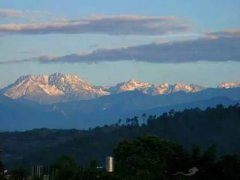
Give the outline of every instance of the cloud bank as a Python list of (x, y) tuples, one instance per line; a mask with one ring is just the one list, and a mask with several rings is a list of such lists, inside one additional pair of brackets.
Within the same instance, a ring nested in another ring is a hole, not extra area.
[(101, 49), (85, 54), (72, 54), (64, 56), (58, 57), (52, 57), (44, 56), (35, 58), (16, 61), (1, 62), (1, 64), (18, 63), (32, 61), (36, 61), (40, 63), (97, 63), (111, 61), (109, 62), (122, 61), (130, 61), (128, 60), (137, 61), (155, 63), (183, 63), (187, 62), (208, 61), (216, 62), (221, 61), (235, 61), (240, 62), (240, 30), (237, 29), (233, 30), (225, 30), (227, 31), (208, 33), (205, 38), (200, 38), (195, 40), (181, 41), (167, 43), (161, 44), (154, 44), (156, 43), (149, 44), (130, 47), (110, 49)]
[(222, 37), (229, 37), (231, 38), (240, 37), (240, 29), (227, 29), (222, 31), (216, 32), (207, 33), (205, 34), (209, 37), (215, 38)]
[(0, 9), (0, 18), (21, 18), (25, 16), (26, 14), (24, 11), (12, 9)]
[(0, 24), (0, 33), (11, 34), (49, 34), (53, 33), (68, 34), (78, 34), (87, 33), (94, 34), (123, 35), (163, 35), (167, 34), (176, 33), (189, 32), (192, 28), (192, 23), (183, 18), (168, 16), (152, 17), (154, 16), (143, 16), (126, 15), (122, 16), (101, 16), (85, 18), (73, 21), (59, 21), (44, 23), (13, 24)]

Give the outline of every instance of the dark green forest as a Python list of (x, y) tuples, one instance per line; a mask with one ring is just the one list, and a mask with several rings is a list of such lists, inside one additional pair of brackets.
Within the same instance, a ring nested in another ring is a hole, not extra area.
[[(28, 168), (34, 165), (51, 165), (55, 163), (59, 157), (67, 156), (78, 166), (84, 167), (84, 171), (91, 171), (91, 167), (95, 167), (89, 163), (94, 161), (96, 165), (103, 165), (106, 156), (113, 155), (116, 160), (116, 172), (112, 178), (117, 178), (126, 176), (126, 179), (133, 179), (136, 177), (148, 179), (164, 179), (179, 178), (181, 177), (169, 176), (180, 170), (186, 173), (190, 167), (195, 166), (199, 168), (199, 178), (203, 179), (206, 174), (210, 177), (210, 172), (219, 172), (212, 175), (212, 179), (218, 179), (215, 174), (221, 174), (219, 171), (228, 164), (226, 172), (239, 170), (240, 135), (240, 109), (239, 105), (234, 105), (227, 107), (219, 105), (216, 107), (203, 110), (197, 108), (191, 109), (187, 109), (181, 112), (176, 112), (172, 110), (159, 116), (143, 114), (139, 117), (136, 116), (122, 120), (117, 120), (115, 124), (109, 126), (99, 127), (87, 130), (67, 130), (45, 129), (38, 129), (22, 132), (11, 132), (0, 133), (1, 160), (6, 168), (15, 169), (22, 167)], [(202, 169), (209, 173), (204, 173), (200, 170)]]
[[(199, 146), (193, 146), (191, 150), (186, 150), (180, 145), (172, 141), (162, 139), (156, 136), (144, 136), (140, 136), (134, 139), (121, 141), (113, 151), (113, 155), (115, 159), (114, 168), (114, 172), (108, 172), (103, 168), (99, 169), (97, 161), (91, 161), (87, 166), (81, 167), (74, 158), (69, 156), (62, 156), (49, 166), (49, 170), (46, 172), (51, 180), (93, 180), (97, 179), (110, 180), (138, 180), (136, 179), (145, 180), (200, 180), (204, 179), (211, 180), (240, 180), (240, 155), (225, 155), (217, 158), (217, 150), (215, 145), (211, 146), (204, 151), (203, 152)], [(14, 180), (22, 180), (29, 178), (33, 180), (43, 180), (43, 175), (39, 176), (32, 176), (27, 168), (25, 167), (16, 168), (10, 171), (11, 176), (4, 175), (4, 166), (0, 160), (0, 179), (5, 180), (9, 179)]]

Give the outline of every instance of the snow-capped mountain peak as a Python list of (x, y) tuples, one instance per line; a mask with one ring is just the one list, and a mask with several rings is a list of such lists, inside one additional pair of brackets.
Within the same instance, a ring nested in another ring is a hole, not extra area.
[(161, 84), (157, 84), (150, 86), (152, 87), (147, 90), (148, 94), (154, 95), (169, 94), (181, 91), (188, 92), (197, 92), (205, 88), (202, 87), (197, 85), (194, 85), (190, 84), (190, 85), (179, 83), (173, 84), (163, 83)]
[(222, 83), (217, 87), (222, 88), (226, 88), (224, 89), (233, 88), (240, 87), (240, 83), (238, 82), (226, 82)]
[[(134, 80), (133, 79), (126, 82), (123, 82), (111, 87), (107, 87), (97, 86), (92, 85), (86, 81), (82, 80), (79, 76), (70, 74), (55, 73), (50, 75), (27, 75), (19, 77), (14, 83), (7, 87), (2, 90), (3, 94), (13, 99), (23, 98), (28, 99), (42, 103), (48, 103), (61, 102), (92, 99), (97, 97), (121, 93), (129, 91), (139, 91), (145, 94), (152, 95), (157, 95), (170, 94), (182, 91), (188, 93), (193, 93), (204, 90), (206, 88), (198, 85), (178, 83), (172, 84), (166, 83), (156, 84)], [(218, 88), (229, 88), (240, 87), (240, 83), (227, 82), (229, 83), (223, 83), (218, 86)]]
[(5, 95), (11, 98), (16, 99), (21, 97), (26, 96), (30, 94), (40, 93), (41, 92), (51, 96), (56, 96), (63, 95), (64, 93), (55, 87), (51, 86), (48, 86), (48, 76), (46, 75), (42, 76), (38, 75), (37, 76), (33, 75), (25, 75), (27, 76), (22, 76), (16, 80), (16, 82), (9, 86), (5, 92), (4, 95)]
[(187, 84), (177, 83), (173, 85), (172, 88), (172, 92), (184, 91), (185, 92), (197, 92), (203, 89), (205, 89), (201, 86), (191, 84), (189, 85)]
[(16, 80), (16, 82), (6, 88), (4, 95), (14, 99), (22, 98), (23, 97), (29, 99), (34, 100), (38, 99), (42, 97), (50, 99), (54, 98), (58, 100), (54, 101), (82, 100), (83, 99), (89, 99), (110, 94), (102, 89), (103, 88), (93, 86), (87, 82), (82, 80), (76, 75), (67, 75), (59, 73), (55, 73), (50, 75), (30, 75), (22, 76)]
[(133, 91), (137, 90), (142, 92), (146, 94), (153, 95), (157, 95), (174, 93), (179, 91), (190, 92), (197, 92), (205, 88), (202, 87), (197, 85), (190, 84), (190, 85), (178, 83), (172, 85), (172, 84), (165, 83), (159, 84), (153, 84), (145, 82), (143, 82), (135, 80), (131, 80), (129, 81), (117, 84), (116, 86), (112, 87), (109, 89), (111, 93), (119, 93), (129, 91)]
[(141, 90), (145, 90), (150, 87), (151, 87), (151, 84), (149, 83), (139, 81), (135, 80), (128, 80), (130, 81), (120, 83), (118, 84), (114, 87), (110, 88), (110, 91), (114, 93), (119, 93), (127, 91)]

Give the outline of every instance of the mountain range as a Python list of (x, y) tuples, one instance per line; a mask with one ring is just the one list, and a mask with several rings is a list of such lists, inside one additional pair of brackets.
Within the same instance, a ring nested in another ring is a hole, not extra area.
[(116, 86), (110, 87), (95, 86), (85, 81), (81, 80), (78, 76), (55, 73), (56, 74), (39, 76), (29, 75), (20, 77), (16, 82), (1, 90), (0, 101), (0, 131), (15, 131), (46, 127), (51, 128), (61, 128), (65, 129), (74, 128), (82, 129), (116, 123), (120, 119), (124, 119), (135, 116), (140, 116), (144, 113), (148, 115), (159, 115), (172, 109), (177, 110), (183, 110), (186, 108), (191, 108), (198, 107), (203, 109), (221, 104), (226, 105), (235, 104), (240, 102), (240, 83), (223, 83), (215, 88), (209, 88), (196, 85), (186, 85), (177, 83), (173, 85), (165, 83), (159, 85), (133, 80), (126, 82), (117, 84)]
[[(79, 77), (75, 75), (67, 75), (59, 73), (55, 73), (50, 75), (30, 75), (22, 76), (13, 83), (6, 87), (2, 90), (2, 94), (12, 99), (25, 99), (33, 101), (44, 104), (48, 104), (60, 102), (67, 102), (81, 100), (87, 100), (97, 98), (103, 96), (121, 93), (131, 91), (136, 91), (136, 90), (148, 95), (158, 95), (171, 94), (182, 91), (189, 93), (193, 93), (201, 91), (207, 88), (198, 85), (177, 83), (172, 85), (167, 83), (157, 84), (153, 84), (146, 82), (141, 82), (136, 80), (132, 80), (125, 82), (123, 82), (111, 87), (95, 86), (83, 80)], [(240, 83), (223, 83), (218, 86), (218, 88), (227, 88), (240, 87)]]

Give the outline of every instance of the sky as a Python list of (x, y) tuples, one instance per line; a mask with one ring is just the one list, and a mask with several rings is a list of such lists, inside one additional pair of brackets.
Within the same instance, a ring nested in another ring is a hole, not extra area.
[(222, 82), (239, 82), (240, 72), (240, 1), (236, 0), (167, 0), (123, 0), (119, 1), (107, 0), (90, 0), (86, 1), (72, 0), (43, 0), (39, 1), (33, 0), (0, 0), (0, 89), (14, 82), (19, 76), (29, 74), (50, 74), (56, 72), (79, 75), (83, 79), (95, 85), (111, 85), (132, 79), (154, 83), (161, 83), (165, 82), (176, 83), (198, 84), (211, 87), (216, 86)]

